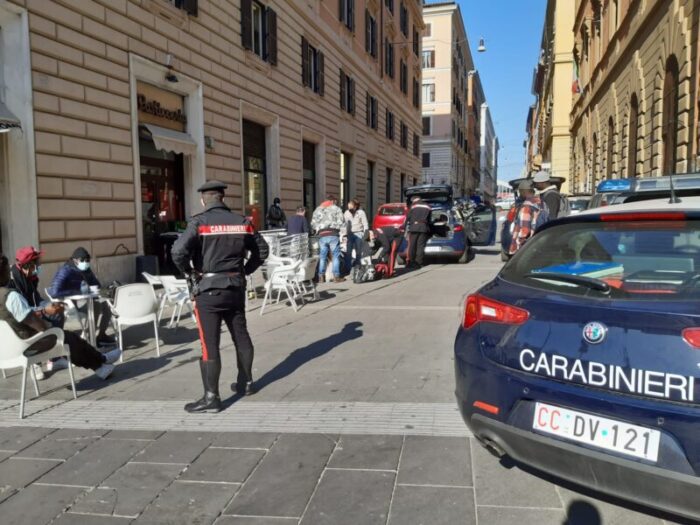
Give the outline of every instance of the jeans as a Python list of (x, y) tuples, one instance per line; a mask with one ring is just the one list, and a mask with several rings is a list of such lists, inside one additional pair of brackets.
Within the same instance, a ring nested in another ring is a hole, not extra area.
[[(360, 266), (362, 255), (361, 250), (363, 239), (363, 235), (355, 233), (348, 235), (345, 262), (346, 271), (349, 272), (352, 268), (353, 264)], [(353, 248), (356, 253), (354, 260), (352, 256)]]
[(325, 275), (329, 250), (332, 255), (332, 268), (335, 278), (340, 277), (340, 266), (341, 252), (339, 238), (338, 236), (323, 236), (319, 238), (320, 253), (319, 270), (319, 276), (324, 277)]

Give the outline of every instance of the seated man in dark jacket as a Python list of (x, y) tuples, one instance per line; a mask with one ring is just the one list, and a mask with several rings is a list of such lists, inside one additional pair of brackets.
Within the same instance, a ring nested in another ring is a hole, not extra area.
[[(23, 295), (16, 289), (7, 287), (10, 280), (10, 268), (7, 258), (0, 254), (0, 320), (5, 321), (20, 339), (27, 339), (50, 328), (51, 324), (42, 317), (42, 311), (35, 311)], [(69, 346), (69, 350), (72, 363), (78, 366), (93, 370), (97, 376), (103, 379), (107, 379), (114, 369), (113, 363), (119, 359), (120, 355), (119, 348), (103, 354), (72, 332), (64, 332), (64, 343)], [(29, 350), (36, 352), (44, 351), (53, 347), (56, 341), (55, 336), (47, 337), (30, 346)], [(38, 371), (42, 371), (39, 365), (34, 365)]]
[[(79, 247), (74, 252), (71, 257), (57, 272), (48, 291), (52, 298), (58, 299), (80, 294), (82, 282), (86, 282), (88, 286), (102, 286), (90, 267), (91, 256), (84, 247)], [(106, 331), (109, 326), (112, 314), (109, 305), (105, 302), (94, 301), (95, 319), (97, 320), (99, 329), (97, 339), (97, 345), (111, 345), (115, 343), (114, 338), (107, 335)], [(87, 304), (77, 306), (79, 311), (86, 314)]]

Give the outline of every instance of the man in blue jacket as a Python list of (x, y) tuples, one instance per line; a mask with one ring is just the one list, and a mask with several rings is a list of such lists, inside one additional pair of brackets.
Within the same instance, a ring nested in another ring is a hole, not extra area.
[[(85, 248), (79, 247), (74, 252), (71, 257), (57, 272), (48, 291), (52, 298), (63, 298), (80, 294), (82, 282), (86, 282), (88, 286), (102, 286), (91, 269), (91, 256)], [(94, 301), (95, 318), (98, 322), (99, 331), (97, 337), (97, 344), (101, 346), (113, 345), (115, 341), (113, 337), (107, 335), (106, 331), (109, 326), (112, 316), (110, 306), (105, 302)], [(88, 305), (77, 306), (79, 311), (86, 313)]]

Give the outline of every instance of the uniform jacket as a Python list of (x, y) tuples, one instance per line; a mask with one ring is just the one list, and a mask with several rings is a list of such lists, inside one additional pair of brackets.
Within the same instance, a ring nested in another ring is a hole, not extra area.
[(185, 274), (192, 273), (193, 269), (198, 273), (204, 274), (198, 288), (200, 292), (212, 289), (223, 289), (231, 287), (245, 287), (245, 276), (254, 272), (268, 256), (268, 245), (243, 216), (232, 211), (224, 203), (216, 202), (208, 205), (204, 212), (193, 216), (186, 229), (172, 246), (172, 259), (176, 266)]
[(406, 220), (407, 228), (410, 233), (431, 233), (431, 216), (432, 210), (430, 206), (421, 200), (413, 204), (408, 212)]
[(325, 201), (314, 211), (311, 225), (313, 230), (321, 236), (339, 236), (340, 232), (343, 227), (345, 222), (342, 210), (338, 206), (333, 204), (332, 201)]
[(99, 281), (90, 268), (83, 272), (76, 267), (72, 260), (69, 260), (58, 270), (48, 290), (51, 297), (58, 298), (79, 294), (81, 290), (81, 285), (84, 280), (90, 286), (101, 286)]

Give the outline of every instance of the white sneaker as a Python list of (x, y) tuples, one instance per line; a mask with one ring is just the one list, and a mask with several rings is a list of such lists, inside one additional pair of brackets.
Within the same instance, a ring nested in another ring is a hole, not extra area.
[(96, 370), (95, 371), (95, 375), (96, 375), (101, 379), (106, 380), (112, 373), (115, 367), (111, 364), (103, 364), (101, 367)]
[(103, 353), (104, 358), (105, 358), (107, 364), (112, 364), (116, 362), (120, 359), (122, 353), (120, 349), (116, 348), (109, 351)]
[(61, 357), (54, 361), (48, 361), (46, 367), (48, 372), (54, 372), (60, 370), (67, 369), (69, 365), (67, 358)]
[(45, 376), (43, 371), (41, 365), (37, 363), (38, 364), (33, 364), (32, 367), (34, 374), (37, 380), (44, 380)]

